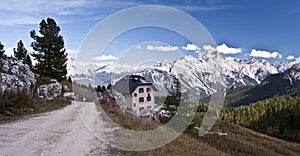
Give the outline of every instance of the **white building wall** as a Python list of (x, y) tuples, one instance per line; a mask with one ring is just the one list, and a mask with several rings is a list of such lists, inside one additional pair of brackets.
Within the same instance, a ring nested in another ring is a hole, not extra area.
[(126, 103), (126, 107), (132, 109), (133, 104), (132, 100), (133, 100), (131, 95), (129, 94), (125, 94), (124, 96)]
[[(155, 100), (154, 98), (153, 89), (151, 85), (140, 85), (142, 86), (138, 86), (132, 94), (132, 109), (136, 111), (138, 116), (142, 115), (140, 114), (141, 108), (152, 108), (153, 110), (154, 106), (154, 100)], [(149, 92), (151, 99), (152, 100), (148, 101), (147, 100), (148, 95), (147, 88), (150, 88), (150, 92)], [(139, 102), (139, 98), (142, 98), (140, 97), (144, 98), (144, 102)], [(143, 93), (139, 93), (139, 89), (142, 88), (144, 89)], [(134, 95), (136, 94), (137, 96)]]

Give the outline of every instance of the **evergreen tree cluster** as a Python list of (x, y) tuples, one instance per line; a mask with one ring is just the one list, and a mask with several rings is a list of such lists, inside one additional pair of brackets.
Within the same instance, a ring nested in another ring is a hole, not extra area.
[[(281, 97), (276, 97), (256, 102), (247, 106), (242, 106), (234, 108), (224, 108), (221, 114), (221, 119), (258, 131), (286, 139), (300, 142), (300, 97), (280, 96)], [(291, 131), (294, 134), (290, 135)]]
[[(40, 25), (39, 36), (33, 29), (30, 33), (30, 37), (34, 40), (31, 45), (35, 52), (30, 55), (38, 62), (33, 68), (32, 66), (32, 62), (28, 52), (24, 46), (24, 45), (21, 39), (17, 44), (17, 48), (14, 48), (14, 57), (18, 59), (24, 61), (22, 62), (29, 65), (29, 66), (34, 72), (46, 77), (54, 78), (60, 81), (67, 79), (66, 77), (67, 71), (67, 54), (65, 49), (63, 37), (59, 33), (61, 28), (56, 24), (55, 20), (51, 18), (47, 18), (46, 20), (42, 20), (39, 25)], [(4, 46), (0, 41), (0, 57), (5, 53)]]
[(111, 84), (108, 84), (106, 88), (103, 84), (103, 86), (99, 85), (96, 87), (95, 86), (95, 91), (98, 92), (104, 93), (105, 92), (108, 90), (111, 90), (112, 86)]

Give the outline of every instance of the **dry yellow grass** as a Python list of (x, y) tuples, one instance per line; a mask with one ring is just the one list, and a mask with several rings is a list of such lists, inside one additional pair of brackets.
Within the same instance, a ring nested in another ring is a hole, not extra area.
[[(299, 155), (300, 151), (300, 144), (288, 142), (283, 140), (278, 139), (258, 133), (242, 127), (222, 121), (218, 121), (213, 129), (215, 131), (226, 132), (230, 134), (230, 136), (225, 136), (207, 135), (203, 137), (193, 137), (187, 134), (182, 134), (177, 138), (168, 144), (163, 147), (154, 150), (135, 152), (137, 151), (125, 151), (118, 149), (110, 149), (110, 153), (113, 155), (151, 155), (155, 156), (164, 155), (181, 155), (185, 156), (198, 155), (211, 155), (215, 156), (224, 155), (289, 155)], [(127, 128), (135, 130), (146, 130), (153, 129), (162, 125), (143, 118), (139, 118), (129, 114), (122, 111), (117, 108), (113, 108), (109, 106), (104, 104), (102, 106), (109, 116), (117, 123)]]

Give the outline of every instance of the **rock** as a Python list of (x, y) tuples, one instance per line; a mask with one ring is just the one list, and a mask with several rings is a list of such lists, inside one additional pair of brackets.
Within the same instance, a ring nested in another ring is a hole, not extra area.
[(66, 92), (62, 95), (66, 98), (69, 99), (74, 99), (75, 97), (75, 93), (73, 92)]
[(69, 92), (70, 90), (67, 85), (63, 85), (63, 89), (65, 92)]
[(50, 79), (49, 82), (52, 83), (57, 83), (59, 82), (55, 79)]
[(37, 89), (37, 93), (39, 97), (44, 98), (48, 96), (48, 86), (46, 85), (42, 85)]
[(28, 94), (32, 95), (34, 87), (35, 87), (36, 81), (34, 73), (30, 70), (30, 67), (26, 64), (22, 63), (24, 62), (17, 59), (8, 57), (6, 58), (0, 58), (0, 86), (1, 92), (8, 91), (15, 92), (20, 91), (24, 91)]
[(60, 96), (62, 92), (62, 86), (61, 84), (56, 81), (58, 80), (52, 79), (50, 80), (50, 84), (46, 84), (42, 85), (37, 88), (37, 93), (39, 97), (48, 98), (46, 99), (53, 98)]

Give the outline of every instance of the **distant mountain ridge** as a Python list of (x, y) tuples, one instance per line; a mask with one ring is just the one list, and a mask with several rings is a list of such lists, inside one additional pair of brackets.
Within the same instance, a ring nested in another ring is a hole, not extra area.
[(272, 65), (277, 68), (279, 72), (283, 72), (292, 67), (293, 65), (298, 64), (300, 63), (300, 56), (298, 59), (297, 57), (294, 61), (288, 62), (283, 62), (276, 64)]
[[(237, 58), (225, 57), (223, 54), (215, 52), (202, 52), (198, 57), (186, 56), (180, 59), (173, 61), (162, 61), (150, 67), (137, 67), (126, 65), (117, 65), (111, 64), (101, 65), (97, 67), (89, 64), (81, 66), (76, 66), (76, 74), (75, 78), (88, 78), (92, 79), (95, 78), (97, 84), (106, 85), (109, 83), (113, 83), (121, 77), (130, 74), (139, 74), (154, 82), (154, 83), (159, 90), (171, 90), (171, 83), (174, 77), (176, 77), (180, 79), (183, 91), (187, 91), (188, 90), (197, 93), (199, 96), (204, 97), (224, 88), (230, 88), (236, 86), (244, 86), (260, 84), (268, 75), (278, 73), (285, 69), (300, 62), (300, 58), (299, 58), (292, 62), (278, 65), (273, 65), (264, 59), (260, 60), (253, 58)], [(80, 73), (81, 71), (85, 72)]]
[(243, 105), (247, 105), (255, 102), (260, 101), (277, 96), (300, 96), (300, 63), (296, 64), (295, 64), (290, 68), (285, 71), (286, 72), (271, 75), (267, 76), (261, 83), (253, 86), (246, 86), (230, 88), (227, 92), (225, 103), (225, 105), (229, 106), (230, 107), (237, 107)]

